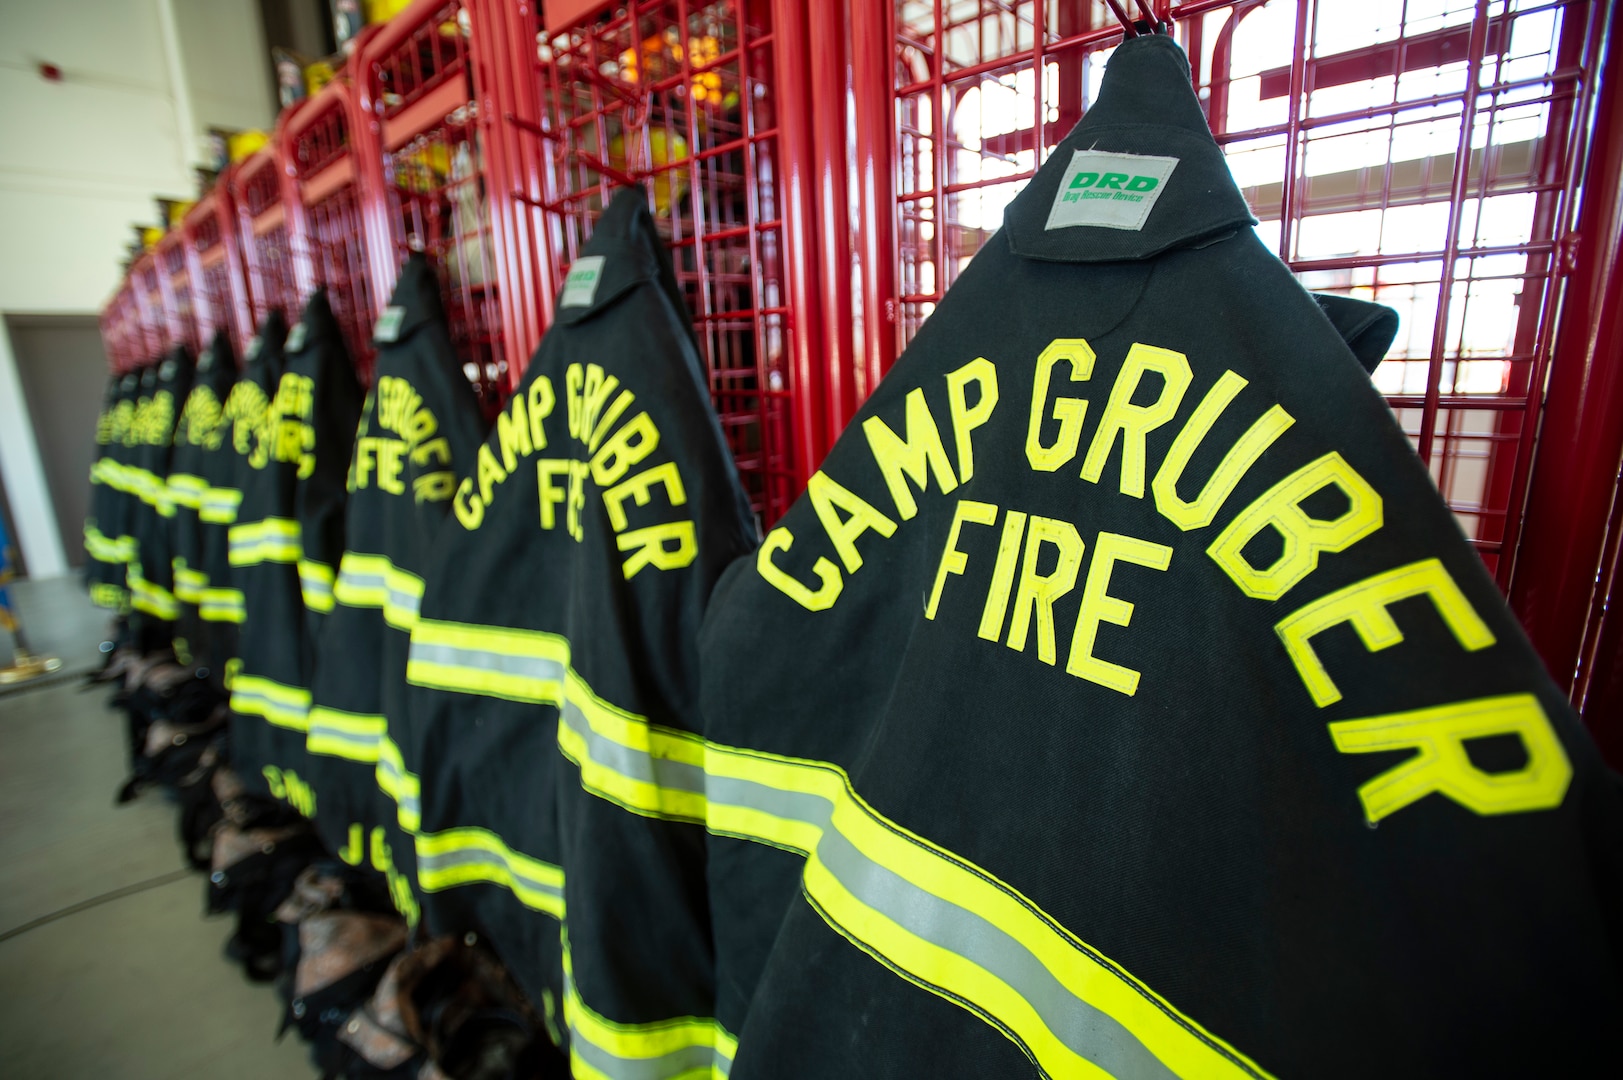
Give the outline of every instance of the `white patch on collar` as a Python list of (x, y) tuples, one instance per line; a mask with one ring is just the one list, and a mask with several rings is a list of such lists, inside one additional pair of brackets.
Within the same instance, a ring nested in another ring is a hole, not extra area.
[(257, 358), (262, 348), (262, 338), (256, 334), (249, 342), (245, 351), (245, 360), (252, 361)]
[(405, 314), (405, 309), (400, 306), (388, 306), (376, 321), (373, 338), (374, 342), (391, 343), (397, 341)]
[(1045, 228), (1049, 230), (1078, 226), (1090, 226), (1132, 231), (1142, 229), (1179, 161), (1173, 157), (1110, 153), (1077, 149), (1065, 171)]
[(578, 257), (565, 280), (558, 307), (590, 307), (595, 299), (595, 295), (602, 277), (602, 270), (606, 259), (604, 255)]
[(303, 350), (306, 342), (307, 332), (305, 324), (301, 321), (295, 324), (287, 336), (284, 348), (288, 352), (298, 352)]

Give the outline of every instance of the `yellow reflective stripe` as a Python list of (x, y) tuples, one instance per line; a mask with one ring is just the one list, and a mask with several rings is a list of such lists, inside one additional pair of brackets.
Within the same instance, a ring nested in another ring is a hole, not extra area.
[(258, 522), (232, 525), (229, 531), (229, 562), (233, 567), (258, 565), (267, 562), (296, 564), (302, 555), (302, 529), (296, 520), (277, 518), (268, 518)]
[(246, 608), (244, 596), (240, 590), (224, 587), (209, 587), (202, 590), (198, 600), (199, 614), (204, 621), (240, 624), (245, 622)]
[(191, 474), (173, 473), (168, 478), (168, 486), (169, 498), (175, 505), (182, 506), (195, 511), (200, 508), (202, 499), (209, 486), (203, 478)]
[(87, 524), (85, 528), (85, 543), (87, 554), (98, 561), (110, 564), (121, 564), (127, 562), (130, 556), (127, 546), (121, 542), (108, 538), (93, 525)]
[(526, 906), (555, 918), (562, 919), (564, 874), (560, 867), (514, 851), (496, 834), (482, 828), (462, 827), (435, 833), (418, 833), (415, 838), (419, 886), (427, 893), (474, 883), (494, 884), (507, 888)]
[(334, 581), (335, 575), (332, 567), (315, 561), (300, 558), (298, 562), (302, 596), (307, 609), (321, 613), (331, 612), (334, 602)]
[(201, 603), (203, 594), (209, 584), (209, 578), (205, 573), (191, 568), (183, 558), (172, 558), (171, 566), (175, 584), (174, 595), (181, 601), (195, 606)]
[(611, 1021), (587, 1007), (575, 984), (572, 957), (566, 939), (564, 950), (564, 1017), (571, 1034), (571, 1073), (578, 1080), (617, 1080), (727, 1078), (737, 1049), (737, 1039), (712, 1018), (684, 1017), (644, 1024), (627, 1024)]
[[(803, 888), (809, 901), (831, 927), (908, 980), (987, 1019), (1014, 1039), (1039, 1067), (1052, 1076), (1264, 1077), (1262, 1068), (1191, 1020), (1124, 969), (1070, 932), (1013, 887), (879, 814), (858, 795), (840, 767), (702, 742), (690, 734), (654, 728), (642, 732), (620, 712), (610, 724), (583, 710), (585, 729), (572, 724), (567, 709), (559, 722), (560, 748), (582, 767), (582, 787), (641, 814), (689, 820), (702, 804), (708, 831), (806, 854)], [(702, 768), (694, 769), (696, 747), (702, 755)]]
[(128, 607), (128, 595), (126, 590), (116, 585), (103, 583), (92, 586), (90, 590), (90, 599), (96, 606), (115, 611), (125, 611)]
[(406, 770), (399, 746), (385, 733), (380, 740), (377, 753), (377, 764), (374, 775), (379, 789), (397, 804), (397, 819), (401, 827), (409, 832), (417, 832), (421, 826), (420, 801), (420, 778)]
[(349, 607), (382, 609), (386, 623), (398, 629), (409, 632), (415, 627), (424, 590), (423, 580), (419, 576), (394, 566), (388, 557), (354, 552), (344, 552), (333, 594), (337, 602)]
[(242, 492), (236, 489), (210, 486), (203, 492), (200, 499), (199, 514), (200, 520), (208, 523), (230, 525), (234, 523), (243, 498)]
[(257, 716), (276, 726), (299, 731), (307, 730), (311, 699), (310, 691), (303, 688), (288, 686), (263, 677), (239, 673), (232, 682), (230, 704), (233, 711), (246, 716)]
[(137, 578), (132, 570), (130, 581), (132, 605), (135, 609), (159, 619), (173, 621), (179, 618), (179, 605), (174, 595), (162, 587), (142, 578)]
[(384, 717), (376, 714), (361, 714), (339, 710), (325, 706), (314, 706), (309, 710), (306, 747), (309, 753), (343, 758), (366, 764), (376, 763), (386, 726)]

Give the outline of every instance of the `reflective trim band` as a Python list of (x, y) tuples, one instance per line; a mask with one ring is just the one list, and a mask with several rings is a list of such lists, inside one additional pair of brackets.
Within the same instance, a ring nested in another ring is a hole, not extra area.
[(311, 699), (310, 690), (287, 686), (262, 677), (239, 673), (232, 682), (230, 704), (233, 711), (245, 716), (257, 716), (276, 726), (292, 730), (307, 731)]
[(394, 565), (387, 557), (347, 551), (342, 558), (334, 593), (337, 602), (349, 607), (382, 609), (386, 623), (409, 633), (416, 624), (424, 588), (423, 579)]
[(564, 950), (564, 1018), (572, 1037), (570, 1045), (572, 1075), (581, 1080), (692, 1080), (728, 1077), (736, 1051), (738, 1040), (712, 1018), (686, 1017), (646, 1024), (622, 1024), (608, 1020), (585, 1006), (574, 981), (571, 954), (566, 942)]
[(333, 568), (325, 564), (301, 558), (298, 563), (302, 595), (306, 609), (324, 614), (331, 611), (334, 603), (334, 573)]
[(145, 578), (143, 566), (138, 562), (131, 562), (128, 567), (127, 576), (131, 604), (134, 609), (162, 620), (173, 621), (179, 617), (179, 605), (172, 593), (165, 588)]
[(512, 850), (495, 834), (480, 828), (465, 827), (415, 836), (419, 885), (427, 893), (474, 883), (495, 884), (507, 888), (527, 907), (559, 919), (564, 915), (564, 874), (561, 868)]
[(209, 585), (209, 578), (205, 573), (190, 568), (184, 559), (174, 558), (171, 565), (175, 584), (174, 595), (182, 602), (196, 606), (200, 605), (205, 591)]
[(277, 518), (268, 518), (258, 522), (232, 525), (229, 531), (229, 564), (234, 567), (254, 566), (267, 562), (290, 564), (297, 563), (302, 555), (302, 529), (296, 520)]
[(222, 587), (209, 587), (202, 590), (198, 600), (199, 614), (203, 621), (239, 624), (245, 623), (246, 609), (244, 596), (240, 590)]
[(97, 561), (113, 565), (121, 565), (129, 562), (134, 552), (134, 538), (126, 537), (115, 540), (107, 537), (92, 525), (87, 523), (85, 530), (85, 544), (87, 553)]
[(194, 510), (200, 509), (201, 503), (208, 486), (203, 478), (191, 474), (175, 473), (169, 476), (167, 483), (170, 501), (175, 505)]
[(306, 747), (309, 753), (343, 758), (365, 764), (376, 764), (386, 727), (385, 718), (379, 715), (353, 713), (316, 705), (309, 710)]
[[(1009, 1035), (1048, 1076), (1264, 1078), (1264, 1070), (1189, 1019), (1099, 951), (1077, 938), (1020, 893), (985, 871), (888, 820), (863, 801), (839, 767), (707, 743), (696, 736), (654, 726), (613, 708), (573, 710), (565, 706), (559, 724), (560, 749), (581, 767), (582, 787), (642, 815), (703, 821), (710, 832), (766, 844), (807, 855), (802, 887), (809, 902), (836, 931), (913, 983), (976, 1013)], [(576, 701), (578, 674), (570, 671), (570, 702)]]
[(201, 496), (199, 508), (199, 519), (207, 523), (230, 525), (234, 523), (243, 498), (242, 492), (236, 489), (213, 487), (209, 487)]
[(417, 832), (421, 827), (420, 798), (420, 778), (406, 770), (398, 745), (385, 733), (380, 740), (377, 752), (377, 764), (374, 775), (379, 789), (396, 803), (398, 824), (408, 832)]
[(515, 630), (422, 620), (414, 627), (408, 659), (407, 678), (409, 683), (437, 689), (478, 694), (526, 703), (556, 704), (562, 700), (563, 673), (569, 657), (568, 643), (561, 637), (543, 632)]
[(129, 601), (127, 591), (122, 587), (112, 584), (101, 583), (92, 586), (89, 593), (92, 603), (97, 606), (106, 609), (119, 612), (124, 612), (128, 610)]

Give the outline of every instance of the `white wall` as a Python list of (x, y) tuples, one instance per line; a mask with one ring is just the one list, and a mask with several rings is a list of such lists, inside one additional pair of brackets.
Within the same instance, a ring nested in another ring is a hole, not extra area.
[[(266, 53), (256, 0), (0, 0), (0, 253), (0, 313), (91, 314), (100, 308), (119, 282), (119, 264), (135, 223), (156, 224), (155, 197), (190, 198), (195, 194), (191, 166), (203, 158), (203, 131), (208, 127), (268, 127), (274, 119)], [(54, 517), (30, 431), (13, 422), (24, 411), (9, 347), (0, 341), (0, 459), (25, 555), (38, 575), (60, 561), (61, 541), (29, 536), (24, 520), (46, 523), (55, 537)], [(64, 79), (52, 84), (37, 74), (41, 62), (59, 66)]]

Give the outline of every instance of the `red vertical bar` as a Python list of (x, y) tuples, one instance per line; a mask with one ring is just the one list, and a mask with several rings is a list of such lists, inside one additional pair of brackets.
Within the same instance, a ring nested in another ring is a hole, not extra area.
[[(852, 91), (854, 99), (853, 142), (858, 185), (859, 214), (855, 231), (862, 286), (863, 334), (862, 352), (867, 392), (871, 393), (894, 362), (898, 351), (896, 296), (896, 244), (895, 111), (892, 88), (895, 47), (895, 4), (886, 0), (880, 13), (869, 12), (850, 20), (852, 39)], [(1037, 96), (1041, 113), (1041, 85), (1039, 80)]]
[(349, 97), (350, 145), (356, 171), (356, 195), (362, 219), (373, 320), (380, 315), (392, 294), (399, 268), (396, 245), (400, 226), (393, 213), (385, 171), (381, 114), (382, 90), (376, 78), (381, 57), (375, 52), (376, 32), (364, 32), (346, 65), (351, 83)]
[(788, 288), (796, 316), (791, 327), (791, 378), (795, 480), (802, 487), (820, 462), (825, 447), (819, 435), (819, 419), (828, 407), (824, 380), (815, 376), (814, 365), (821, 365), (821, 333), (825, 324), (818, 290), (815, 203), (817, 178), (813, 157), (811, 119), (811, 85), (805, 5), (797, 0), (771, 0), (779, 84), (777, 88), (784, 195), (783, 215), (785, 256), (789, 271)]
[(1588, 70), (1596, 102), (1576, 230), (1582, 239), (1564, 290), (1539, 445), (1516, 570), (1511, 585), (1511, 602), (1556, 681), (1570, 690), (1588, 673), (1578, 667), (1592, 603), (1604, 601), (1595, 584), (1606, 536), (1610, 500), (1623, 458), (1623, 277), (1618, 262), (1623, 253), (1623, 38), (1611, 5), (1604, 5), (1603, 61)]
[(824, 316), (822, 372), (828, 408), (822, 419), (818, 457), (827, 453), (856, 409), (860, 395), (850, 330), (853, 322), (852, 271), (846, 116), (848, 62), (846, 56), (843, 4), (807, 4), (811, 55), (812, 115), (818, 264)]

